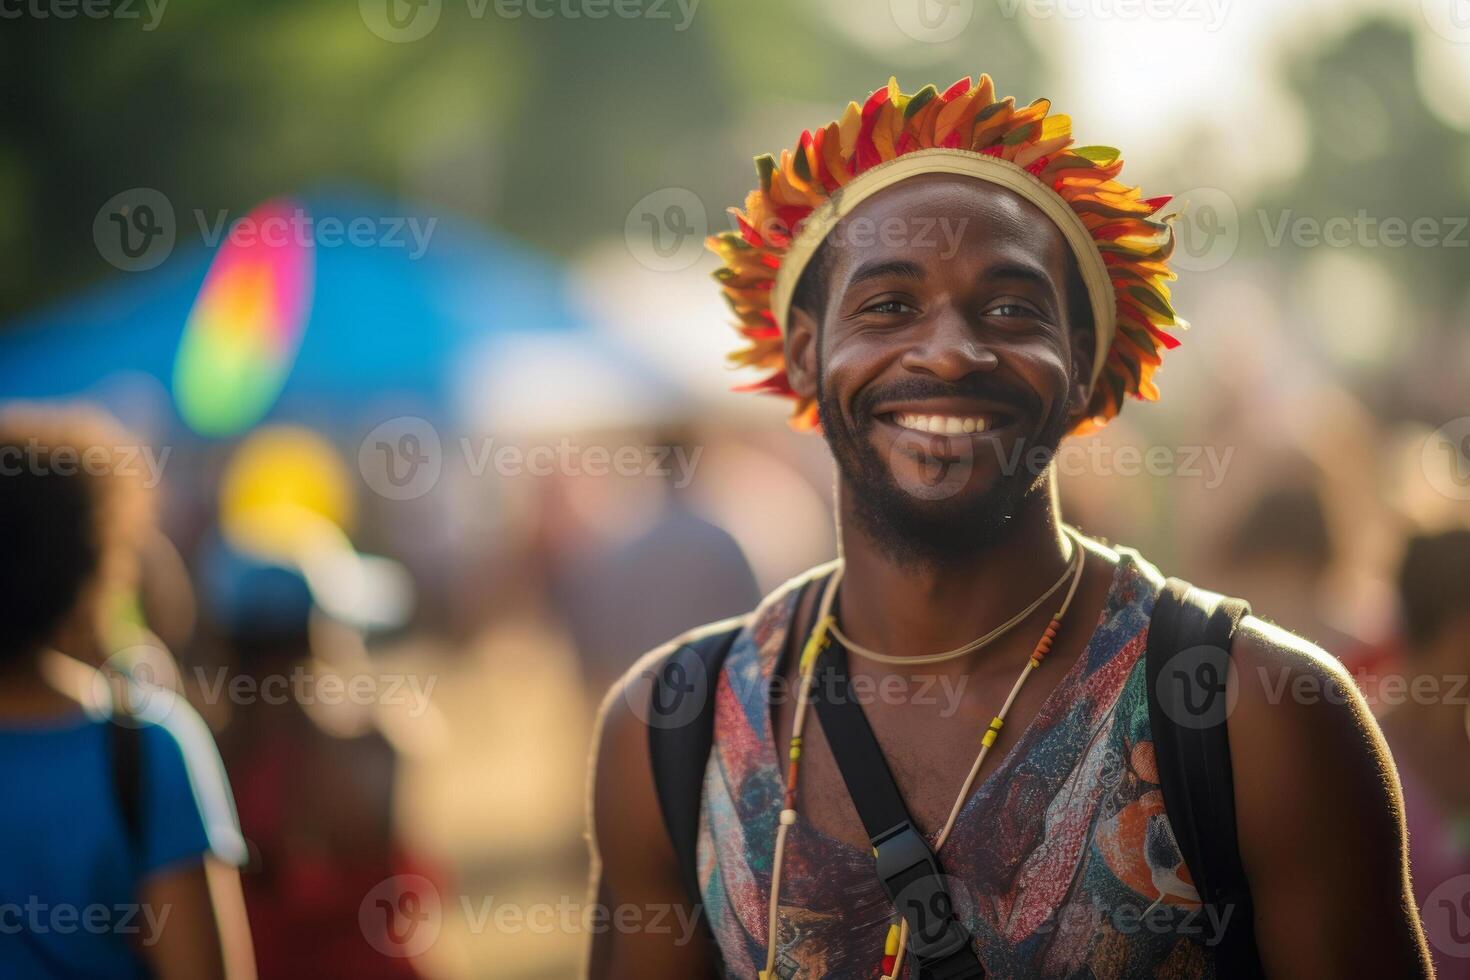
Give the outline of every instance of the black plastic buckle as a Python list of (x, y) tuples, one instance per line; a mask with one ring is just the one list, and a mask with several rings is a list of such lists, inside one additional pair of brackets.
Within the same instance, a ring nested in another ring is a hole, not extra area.
[(877, 872), (885, 891), (909, 926), (910, 947), (921, 963), (948, 957), (969, 943), (968, 935), (955, 916), (954, 905), (934, 856), (923, 837), (908, 820), (871, 839), (876, 854)]

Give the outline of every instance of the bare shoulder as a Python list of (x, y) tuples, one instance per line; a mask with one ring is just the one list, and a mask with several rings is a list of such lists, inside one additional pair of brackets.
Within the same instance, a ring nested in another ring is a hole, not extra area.
[(1379, 728), (1348, 671), (1326, 650), (1273, 624), (1248, 616), (1237, 632), (1232, 648), (1234, 700), (1228, 723), (1240, 849), (1256, 905), (1256, 927), (1263, 959), (1271, 975), (1424, 975), (1426, 954), (1409, 883), (1401, 797), (1397, 776)]
[[(680, 711), (687, 713), (688, 706), (682, 702), (676, 705), (663, 704), (656, 696), (655, 679), (660, 676), (674, 651), (714, 634), (725, 634), (744, 625), (745, 617), (737, 617), (705, 625), (687, 632), (644, 654), (614, 683), (604, 697), (598, 712), (593, 767), (597, 781), (612, 780), (625, 787), (639, 789), (646, 781), (648, 792), (653, 793), (649, 748), (650, 726), (662, 727), (677, 721)], [(683, 695), (691, 684), (699, 696), (708, 697), (713, 690), (712, 678), (682, 676), (664, 679), (676, 695)]]
[(1379, 730), (1351, 675), (1337, 658), (1312, 642), (1271, 623), (1252, 616), (1243, 619), (1231, 649), (1237, 695), (1230, 721), (1231, 740), (1272, 743), (1271, 759), (1255, 760), (1291, 766), (1305, 761), (1299, 757), (1310, 747), (1333, 748), (1341, 752), (1336, 757), (1341, 764), (1365, 763), (1380, 770), (1388, 759)]
[[(589, 823), (593, 865), (591, 890), (602, 927), (592, 929), (586, 973), (595, 980), (620, 980), (637, 976), (700, 977), (712, 974), (707, 946), (696, 939), (701, 935), (666, 828), (656, 789), (650, 756), (651, 680), (683, 638), (645, 654), (610, 688), (599, 709), (589, 780)], [(653, 928), (653, 914), (673, 909), (678, 929)]]
[(1273, 811), (1291, 804), (1306, 813), (1324, 812), (1323, 806), (1351, 804), (1361, 828), (1374, 827), (1385, 843), (1398, 843), (1399, 794), (1396, 776), (1380, 731), (1350, 674), (1335, 657), (1320, 647), (1269, 622), (1248, 616), (1237, 631), (1232, 651), (1236, 696), (1228, 723), (1232, 757), (1241, 789), (1240, 803), (1258, 801)]
[[(595, 858), (612, 859), (613, 868), (630, 858), (629, 845), (641, 839), (649, 846), (661, 842), (667, 845), (650, 763), (648, 709), (651, 702), (652, 678), (674, 647), (673, 642), (645, 654), (610, 687), (600, 706), (595, 727), (589, 799)], [(674, 862), (672, 849), (666, 847), (652, 855), (659, 864)]]
[[(710, 937), (689, 894), (664, 820), (654, 776), (651, 741), (656, 732), (678, 736), (680, 727), (709, 716), (697, 710), (710, 704), (718, 686), (718, 677), (701, 675), (704, 658), (670, 656), (701, 640), (747, 628), (802, 578), (798, 577), (771, 594), (751, 613), (695, 629), (645, 654), (608, 690), (598, 713), (588, 791), (594, 908), (603, 921), (633, 923), (613, 928), (593, 928), (586, 971), (591, 980), (658, 977), (699, 978), (717, 974)], [(676, 928), (653, 924), (653, 913), (673, 912)]]

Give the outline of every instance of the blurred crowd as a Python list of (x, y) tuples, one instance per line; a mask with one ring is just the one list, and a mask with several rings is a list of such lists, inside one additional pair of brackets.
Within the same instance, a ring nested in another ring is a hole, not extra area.
[[(601, 693), (639, 654), (689, 627), (748, 610), (774, 584), (831, 554), (830, 473), (818, 443), (783, 432), (700, 428), (689, 417), (656, 430), (583, 431), (577, 448), (635, 446), (698, 461), (692, 472), (548, 475), (460, 488), (496, 514), (445, 550), (403, 548), (391, 559), (364, 551), (394, 540), (331, 441), (298, 425), (262, 426), (217, 460), (187, 459), (201, 447), (150, 445), (93, 407), (12, 404), (0, 414), (0, 521), (6, 546), (0, 570), (6, 641), (0, 666), (0, 768), (13, 788), (38, 780), (0, 804), (10, 847), (41, 818), (99, 825), (69, 838), (73, 856), (126, 828), (129, 796), (141, 797), (141, 854), (116, 865), (98, 896), (147, 895), (202, 859), (220, 933), (208, 941), (265, 977), (564, 976), (578, 968), (585, 869), (583, 783), (591, 717)], [(1160, 552), (1162, 565), (1253, 601), (1257, 613), (1318, 641), (1349, 665), (1380, 715), (1403, 780), (1419, 900), (1470, 869), (1470, 775), (1461, 764), (1470, 734), (1470, 523), (1417, 526), (1408, 515), (1362, 515), (1306, 457), (1265, 464), (1252, 453), (1192, 503), (1189, 477), (1129, 477), (1099, 463), (1139, 436), (1122, 425), (1064, 483), (1068, 513), (1090, 534)], [(5, 888), (85, 905), (94, 882), (56, 872), (41, 841), (0, 875)], [(43, 930), (31, 950), (7, 934), (7, 954), (52, 959), (76, 970), (107, 952)], [(165, 732), (119, 773), (118, 750), (90, 744), (120, 725)], [(1398, 531), (1381, 568), (1351, 558), (1353, 535), (1396, 518)], [(155, 772), (178, 757), (188, 793), (166, 800)], [(174, 470), (210, 472), (215, 494), (181, 492)], [(1158, 488), (1163, 479), (1178, 501), (1133, 507), (1114, 503)], [(178, 958), (178, 944), (155, 939), (134, 951)], [(174, 450), (159, 480), (139, 460)]]
[[(1085, 139), (1125, 146), (1131, 181), (1179, 192), (1176, 305), (1195, 325), (1160, 375), (1161, 402), (1131, 405), (1100, 434), (1068, 444), (1057, 462), (1067, 518), (1087, 534), (1136, 548), (1164, 571), (1233, 595), (1343, 659), (1378, 713), (1402, 778), (1417, 892), (1442, 977), (1470, 975), (1470, 355), (1462, 216), (1470, 212), (1470, 46), (1446, 4), (1228, 4), (1219, 31), (1180, 17), (1032, 16), (1047, 4), (934, 5), (972, 18), (945, 39), (906, 33), (890, 0), (761, 0), (703, 7), (677, 31), (652, 18), (479, 16), (451, 3), (421, 39), (385, 38), (348, 4), (177, 5), (142, 34), (123, 19), (15, 16), (0, 34), (0, 74), (23, 110), (0, 120), (0, 242), (0, 746), (0, 975), (163, 976), (563, 978), (577, 973), (584, 947), (586, 758), (598, 699), (638, 655), (687, 628), (748, 610), (771, 588), (834, 554), (831, 462), (820, 439), (786, 430), (782, 408), (730, 389), (720, 356), (735, 344), (699, 243), (751, 183), (747, 146), (778, 147), (896, 71), (907, 86), (986, 71), (1023, 99), (1054, 95)], [(281, 214), (381, 232), (372, 242), (254, 250), (207, 235)], [(1302, 244), (1294, 225), (1363, 215), (1438, 225), (1434, 244)], [(107, 917), (127, 908), (193, 910), (124, 929)]]

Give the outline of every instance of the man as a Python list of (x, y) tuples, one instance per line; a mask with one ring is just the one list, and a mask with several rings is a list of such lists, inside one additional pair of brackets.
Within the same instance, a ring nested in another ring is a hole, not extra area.
[[(654, 651), (611, 692), (604, 706), (591, 795), (599, 905), (609, 907), (590, 949), (593, 977), (706, 977), (719, 967), (739, 977), (997, 976), (1223, 976), (1220, 936), (1254, 930), (1250, 954), (1271, 977), (1426, 976), (1429, 966), (1406, 875), (1397, 781), (1377, 730), (1343, 670), (1325, 652), (1263, 621), (1244, 618), (1230, 641), (1228, 756), (1207, 772), (1186, 770), (1187, 782), (1234, 786), (1234, 841), (1199, 832), (1220, 815), (1165, 807), (1157, 703), (1143, 654), (1164, 579), (1133, 551), (1108, 548), (1064, 528), (1050, 459), (1064, 434), (1091, 430), (1119, 411), (1124, 395), (1158, 398), (1151, 376), (1177, 322), (1164, 282), (1173, 239), (1155, 215), (1165, 203), (1120, 184), (1117, 150), (1071, 146), (1070, 124), (1043, 100), (1019, 109), (982, 79), (906, 95), (893, 83), (780, 157), (757, 160), (761, 178), (733, 232), (711, 240), (726, 266), (717, 274), (750, 344), (735, 360), (771, 371), (757, 389), (793, 397), (799, 427), (819, 426), (838, 464), (839, 560), (781, 588), (739, 624), (713, 682), (713, 742), (698, 804), (697, 888), (715, 943), (654, 925), (651, 908), (690, 908), (683, 859), (665, 831), (664, 777), (651, 758), (657, 707), (646, 682), (672, 654)], [(905, 810), (944, 876), (913, 857), (918, 878), (900, 878), (869, 815), (892, 798), (871, 788), (885, 761)], [(1206, 905), (1216, 921), (1199, 923), (1205, 875), (1182, 859), (1183, 841), (1237, 849), (1250, 897)], [(939, 951), (897, 881), (916, 881), (966, 943)], [(881, 758), (862, 772), (850, 764), (870, 728)], [(864, 689), (858, 720), (840, 703)], [(816, 682), (821, 664), (837, 686)]]

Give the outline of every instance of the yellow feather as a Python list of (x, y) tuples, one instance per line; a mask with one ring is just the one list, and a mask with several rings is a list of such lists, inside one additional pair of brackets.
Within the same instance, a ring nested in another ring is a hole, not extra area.
[(856, 141), (861, 125), (861, 107), (855, 102), (850, 102), (839, 124), (841, 151), (844, 159), (851, 159), (853, 155)]

